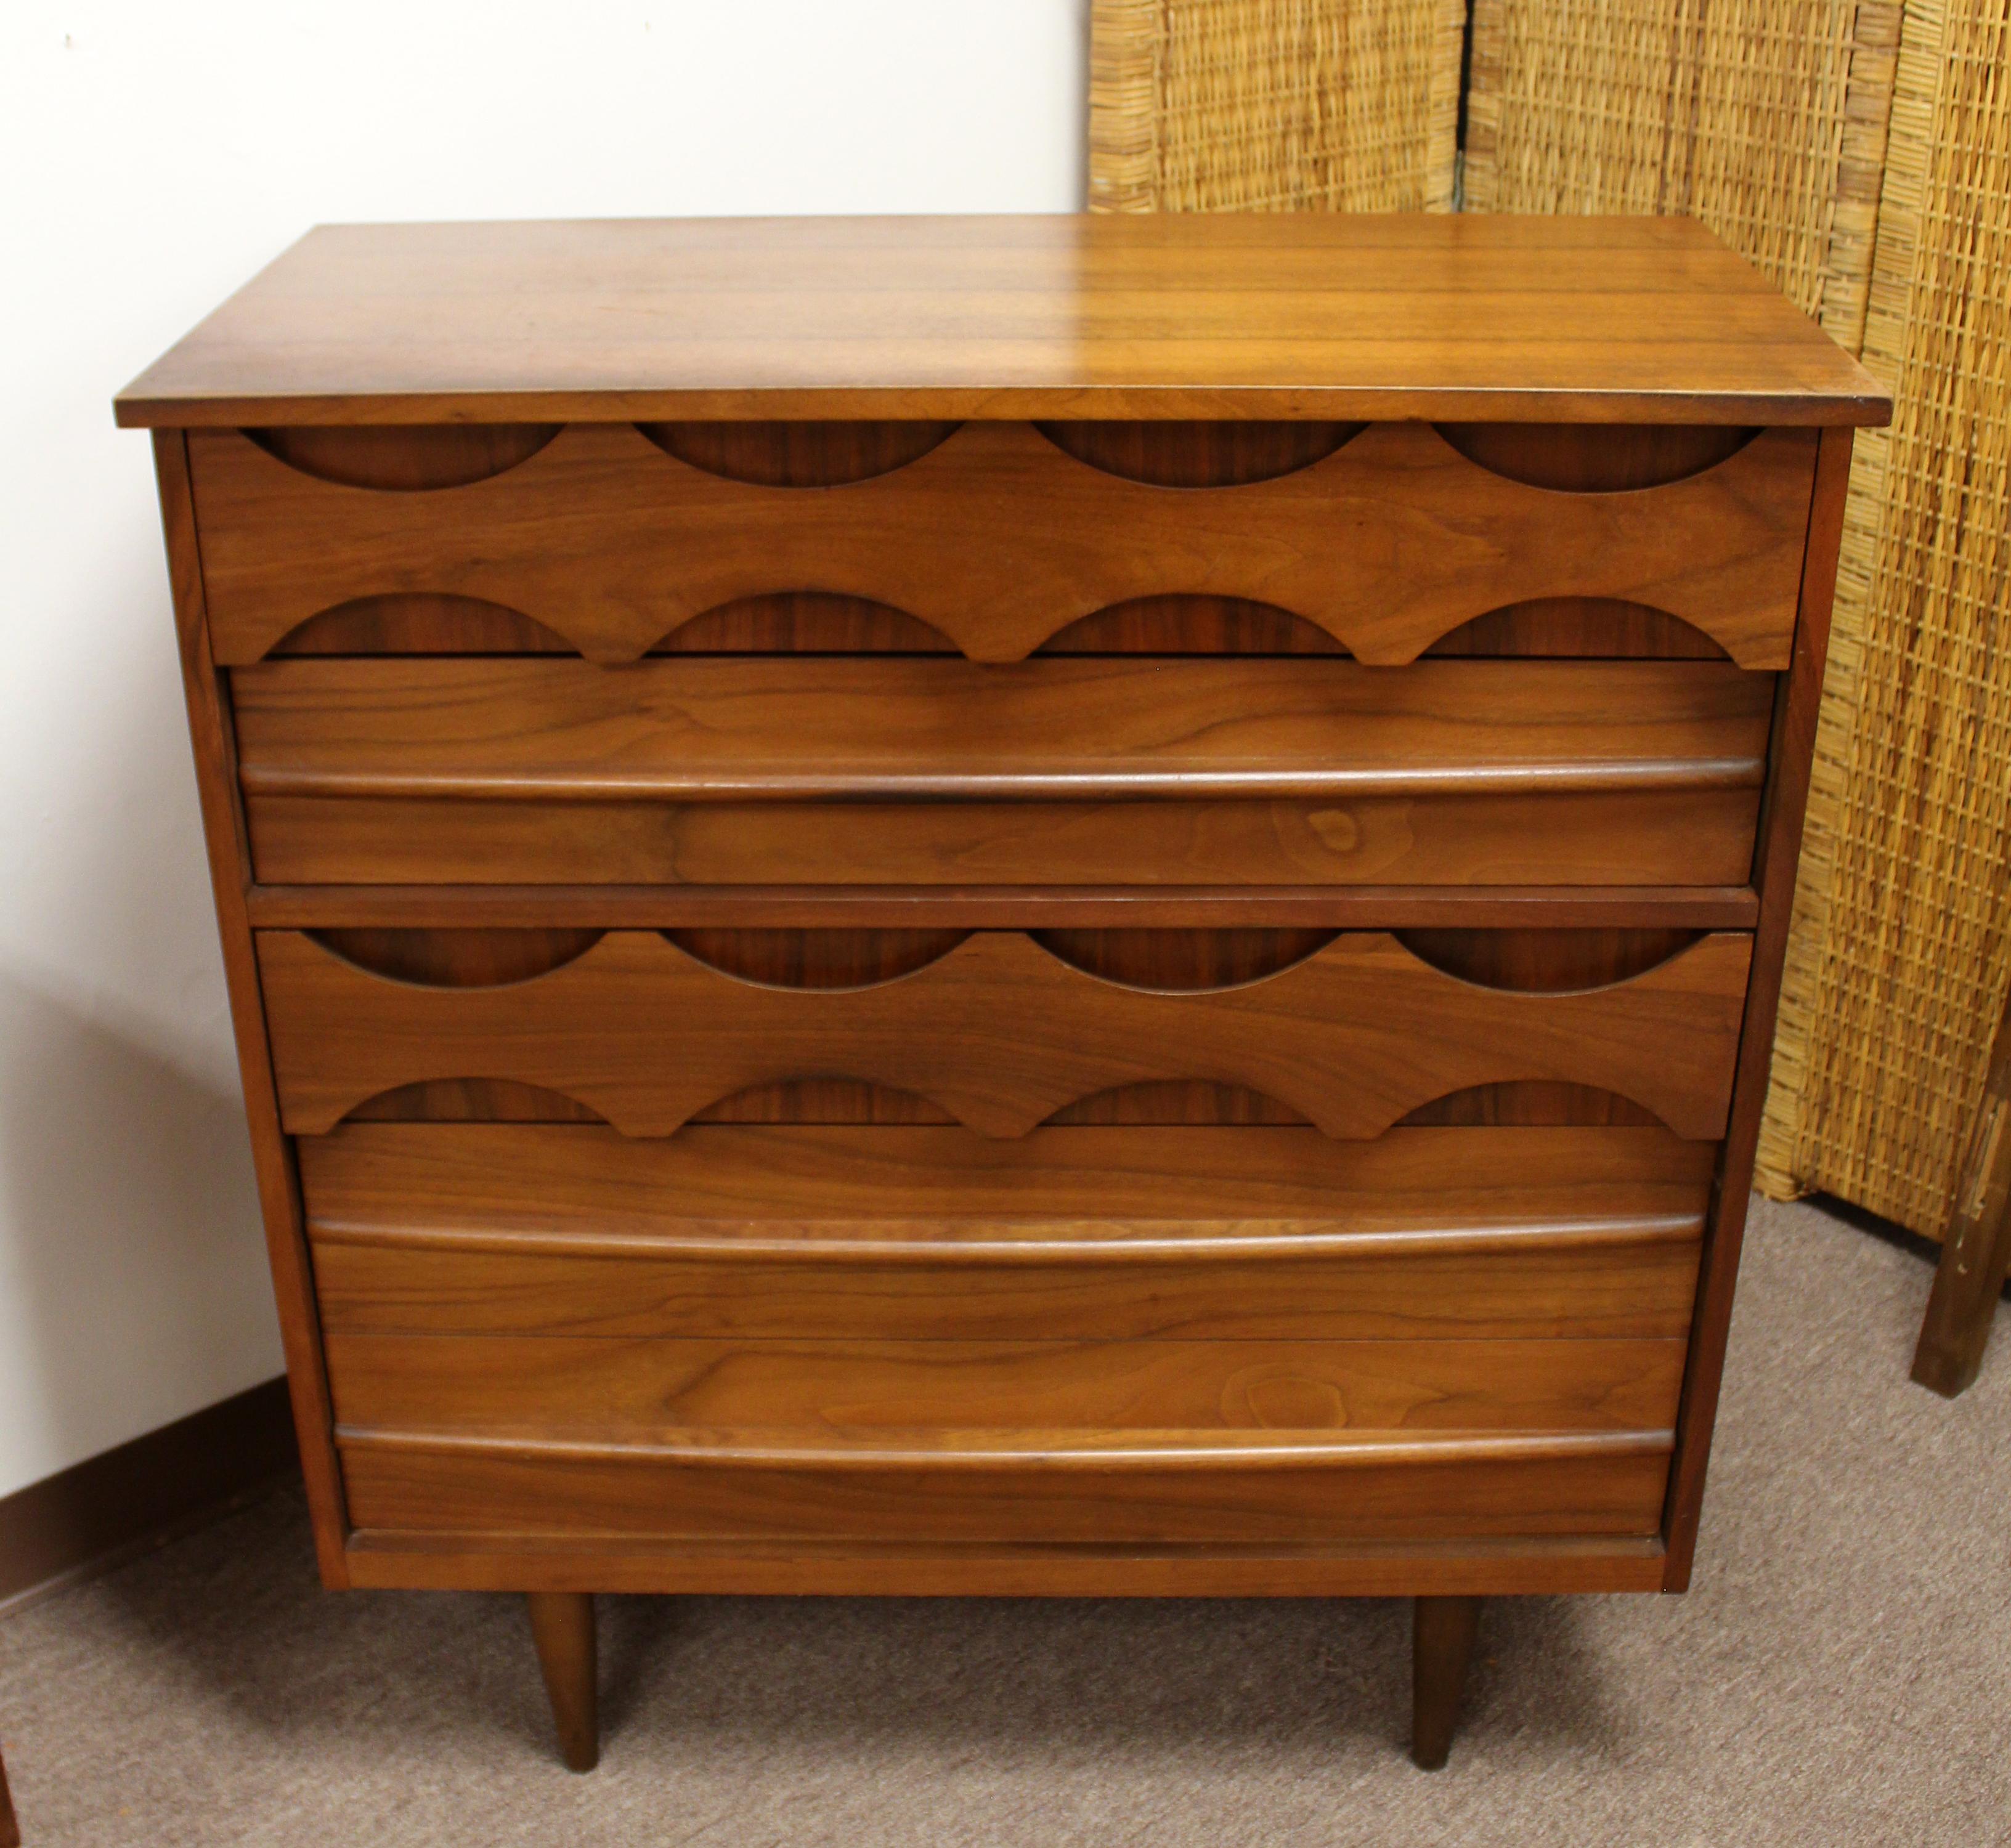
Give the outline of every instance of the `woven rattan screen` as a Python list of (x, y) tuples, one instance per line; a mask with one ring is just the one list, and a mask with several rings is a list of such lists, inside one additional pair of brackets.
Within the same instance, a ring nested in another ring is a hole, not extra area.
[(1447, 210), (1452, 205), (1465, 0), (1093, 0), (1089, 197), (1091, 210)]
[(1467, 209), (1513, 212), (1682, 214), (1698, 217), (1753, 261), (1848, 346), (1861, 338), (1900, 5), (1888, 0), (1475, 0), (1465, 182)]
[(2011, 973), (2011, 5), (2005, 0), (1909, 0), (1885, 182), (1863, 357), (1895, 395), (1892, 428), (1862, 433), (1841, 562), (1837, 620), (1760, 1172), (1769, 1192), (1824, 1188), (1936, 1237), (1946, 1228), (1963, 1138), (1981, 1096), (1991, 1040)]

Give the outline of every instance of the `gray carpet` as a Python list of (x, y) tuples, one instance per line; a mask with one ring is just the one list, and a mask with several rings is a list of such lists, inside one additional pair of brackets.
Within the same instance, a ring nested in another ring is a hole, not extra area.
[(298, 1499), (279, 1494), (158, 1553), (0, 1622), (0, 1734), (29, 1846), (209, 1844), (1996, 1844), (2011, 1843), (2011, 1340), (2004, 1330), (1978, 1387), (1950, 1406), (1905, 1378), (1930, 1274), (1922, 1260), (1800, 1207), (1759, 1211), (1749, 1246), (1696, 1590), (1686, 1598), (1525, 1599), (1488, 1608), (1465, 1725), (1448, 1772), (1427, 1777), (1406, 1762), (1407, 1626), (1395, 1601), (1189, 1604), (602, 1600), (606, 1754), (597, 1773), (575, 1779), (556, 1764), (519, 1603), (506, 1597), (319, 1592)]

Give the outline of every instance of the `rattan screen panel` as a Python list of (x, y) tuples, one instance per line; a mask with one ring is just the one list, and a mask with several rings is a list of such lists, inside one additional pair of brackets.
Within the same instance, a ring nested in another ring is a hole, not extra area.
[(1895, 395), (1893, 427), (1861, 433), (1841, 560), (1837, 619), (1760, 1175), (1770, 1192), (1828, 1189), (1936, 1238), (1946, 1229), (1963, 1139), (1981, 1097), (1991, 1040), (2011, 976), (2011, 6), (1999, 0), (1907, 6), (1863, 355)]
[(1453, 194), (1465, 9), (1463, 0), (1092, 0), (1089, 203), (1097, 211), (1325, 209), (1363, 211), (1450, 208)]
[(1508, 212), (1681, 214), (1698, 217), (1745, 254), (1845, 344), (1856, 349), (1862, 334), (1901, 6), (1887, 0), (1475, 0), (1464, 190), (1466, 209)]

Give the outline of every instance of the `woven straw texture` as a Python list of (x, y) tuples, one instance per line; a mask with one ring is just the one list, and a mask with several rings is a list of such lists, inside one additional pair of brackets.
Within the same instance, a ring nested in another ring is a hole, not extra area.
[(1092, 210), (1109, 211), (1323, 209), (1363, 212), (1452, 208), (1465, 9), (1463, 0), (1092, 0), (1089, 204)]
[(1840, 567), (1837, 622), (1760, 1169), (1768, 1192), (1828, 1189), (1935, 1238), (1947, 1228), (1964, 1135), (1981, 1098), (1991, 1040), (2011, 981), (2011, 0), (1912, 0), (1906, 9), (1863, 356), (1896, 399), (1892, 428), (1860, 435)]
[(1862, 336), (1900, 5), (1892, 0), (1475, 0), (1464, 194), (1467, 210), (1529, 213), (1644, 213), (1692, 215), (1710, 226), (1853, 350)]

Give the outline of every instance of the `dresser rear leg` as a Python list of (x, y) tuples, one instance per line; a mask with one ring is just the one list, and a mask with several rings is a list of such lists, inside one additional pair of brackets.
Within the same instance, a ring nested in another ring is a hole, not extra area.
[(596, 1678), (597, 1654), (593, 1605), (591, 1594), (533, 1591), (526, 1594), (532, 1636), (553, 1715), (562, 1758), (570, 1770), (583, 1772), (594, 1768), (599, 1756)]
[(1417, 1597), (1414, 1601), (1413, 1662), (1413, 1761), (1420, 1768), (1432, 1770), (1444, 1766), (1458, 1717), (1482, 1601), (1478, 1596)]

